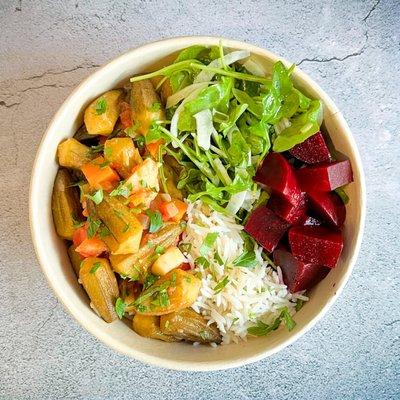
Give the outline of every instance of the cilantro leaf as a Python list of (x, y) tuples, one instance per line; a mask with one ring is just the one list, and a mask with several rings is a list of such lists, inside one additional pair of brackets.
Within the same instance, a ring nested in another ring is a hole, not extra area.
[(119, 318), (122, 319), (125, 313), (126, 304), (122, 298), (118, 297), (115, 304), (115, 310)]
[(93, 195), (87, 194), (85, 196), (93, 201), (96, 205), (100, 204), (103, 200), (104, 195), (103, 193), (103, 189), (98, 189)]
[(88, 233), (88, 238), (91, 238), (95, 236), (101, 224), (101, 222), (100, 220), (96, 220), (89, 216), (87, 220), (88, 224), (88, 228), (87, 235)]
[(129, 188), (129, 184), (127, 184), (123, 181), (121, 181), (117, 188), (110, 192), (110, 196), (121, 196), (127, 198), (130, 196), (131, 191), (130, 187), (132, 188), (132, 183)]
[(156, 232), (162, 227), (163, 223), (162, 217), (161, 213), (157, 210), (158, 211), (152, 211), (151, 209), (147, 209), (149, 210), (146, 210), (146, 213), (150, 219), (150, 226), (149, 231), (150, 233), (154, 233)]
[(214, 293), (216, 294), (222, 291), (225, 287), (230, 281), (228, 277), (229, 276), (225, 276), (222, 280), (218, 282), (218, 283), (214, 288)]
[(107, 108), (107, 102), (105, 98), (103, 97), (102, 97), (98, 99), (95, 106), (95, 111), (97, 115), (100, 115), (106, 112)]
[(204, 257), (206, 257), (211, 250), (218, 236), (218, 233), (216, 232), (212, 232), (214, 233), (208, 233), (205, 238), (200, 248), (200, 254)]
[(101, 263), (99, 262), (95, 262), (90, 270), (91, 275), (92, 274), (96, 274), (94, 273), (101, 267)]
[(256, 266), (257, 264), (256, 255), (254, 251), (246, 251), (243, 253), (233, 261), (233, 265), (237, 267), (241, 267), (252, 268)]

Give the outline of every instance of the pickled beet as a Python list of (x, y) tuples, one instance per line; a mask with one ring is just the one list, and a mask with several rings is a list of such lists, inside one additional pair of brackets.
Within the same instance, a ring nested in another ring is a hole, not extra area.
[(326, 277), (330, 270), (329, 268), (315, 264), (309, 263), (305, 263), (296, 259), (291, 253), (280, 249), (278, 249), (273, 252), (274, 263), (281, 268), (284, 282), (291, 293), (309, 289)]
[(314, 192), (319, 191), (328, 192), (353, 181), (353, 177), (351, 165), (349, 160), (334, 162), (327, 163), (323, 163), (313, 166), (309, 166), (296, 170), (296, 175), (302, 191), (309, 192)]
[(284, 234), (290, 225), (271, 210), (264, 206), (260, 206), (252, 212), (244, 227), (245, 232), (252, 236), (267, 252), (271, 253), (276, 247)]
[(323, 136), (321, 132), (317, 132), (317, 133), (307, 139), (303, 142), (295, 146), (289, 150), (290, 154), (299, 160), (309, 164), (313, 164), (322, 162), (326, 162), (331, 160), (331, 156), (328, 148), (326, 144)]
[(295, 257), (297, 259), (306, 263), (311, 263), (321, 265), (332, 268), (334, 268), (340, 256), (343, 246), (343, 238), (341, 233), (321, 226), (294, 226), (289, 231), (289, 241), (292, 253)]
[(273, 194), (269, 200), (267, 206), (277, 215), (286, 221), (291, 224), (295, 224), (304, 218), (305, 218), (307, 208), (306, 197), (304, 193), (302, 193), (297, 204), (293, 204), (289, 202), (284, 198), (280, 197), (279, 195)]
[(332, 192), (309, 192), (308, 195), (309, 202), (312, 210), (316, 213), (326, 222), (331, 225), (338, 228), (342, 227), (345, 220), (346, 214), (346, 209), (341, 199), (336, 193)]
[(274, 192), (278, 194), (288, 202), (296, 206), (301, 196), (301, 192), (293, 168), (282, 154), (278, 153), (269, 153), (265, 158), (255, 174), (254, 180), (259, 183), (269, 187)]

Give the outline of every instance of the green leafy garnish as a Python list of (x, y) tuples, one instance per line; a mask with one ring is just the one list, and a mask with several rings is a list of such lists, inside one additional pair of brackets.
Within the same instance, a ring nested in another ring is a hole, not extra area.
[(91, 275), (92, 274), (96, 274), (94, 273), (101, 267), (101, 263), (99, 262), (95, 262), (90, 270)]
[(158, 276), (152, 274), (148, 274), (144, 282), (143, 289), (147, 289), (148, 288), (156, 282), (159, 278)]
[(122, 319), (125, 313), (126, 306), (127, 306), (123, 299), (119, 297), (118, 297), (115, 304), (115, 310), (119, 318)]
[(187, 253), (185, 254), (189, 253), (192, 247), (192, 244), (190, 243), (180, 243), (178, 246), (178, 247), (182, 253)]
[(110, 158), (112, 155), (112, 148), (110, 147), (104, 147), (104, 154), (106, 158)]
[(228, 277), (229, 276), (225, 276), (222, 280), (218, 282), (218, 283), (214, 288), (214, 293), (216, 294), (222, 291), (226, 286), (229, 282), (230, 281)]
[(109, 229), (106, 226), (102, 226), (99, 231), (99, 236), (102, 240), (105, 237), (110, 235), (111, 234)]
[(273, 323), (269, 325), (259, 320), (255, 326), (248, 328), (248, 333), (257, 336), (265, 336), (270, 332), (277, 329), (280, 325), (282, 320), (286, 326), (286, 328), (290, 331), (297, 325), (291, 316), (287, 307), (283, 307), (280, 312), (280, 313)]
[(155, 248), (154, 252), (155, 254), (160, 255), (165, 253), (165, 247), (163, 246), (159, 245)]
[(87, 220), (88, 224), (88, 230), (87, 232), (88, 238), (91, 238), (95, 236), (101, 224), (101, 221), (96, 219), (93, 219), (90, 215)]
[(202, 266), (204, 268), (208, 268), (210, 264), (208, 260), (204, 257), (203, 258), (202, 256), (195, 259), (194, 262), (196, 266)]
[(252, 268), (256, 266), (258, 262), (257, 261), (255, 252), (253, 250), (249, 251), (246, 251), (243, 253), (233, 261), (233, 265), (237, 267), (241, 267)]
[(91, 200), (97, 205), (101, 203), (103, 200), (104, 195), (103, 193), (103, 189), (99, 189), (92, 195), (88, 194), (84, 195)]
[(300, 299), (297, 299), (295, 307), (296, 312), (300, 310), (303, 307), (304, 301)]
[(149, 108), (148, 110), (151, 112), (155, 112), (160, 110), (161, 108), (161, 103), (159, 102), (154, 102)]
[(150, 224), (149, 231), (150, 233), (154, 233), (156, 232), (162, 227), (163, 223), (162, 217), (161, 213), (157, 210), (158, 211), (154, 211), (150, 209), (149, 209), (145, 211), (147, 212), (146, 213), (150, 219)]
[(132, 184), (127, 184), (123, 181), (121, 181), (118, 186), (114, 190), (110, 192), (110, 196), (121, 196), (127, 198), (129, 197), (132, 189)]
[(101, 97), (101, 98), (97, 100), (95, 107), (95, 111), (97, 115), (100, 115), (106, 112), (107, 106), (107, 102), (105, 98)]
[(204, 240), (200, 248), (200, 254), (205, 258), (212, 249), (218, 236), (218, 233), (216, 232), (212, 232), (214, 233), (208, 233), (204, 239)]

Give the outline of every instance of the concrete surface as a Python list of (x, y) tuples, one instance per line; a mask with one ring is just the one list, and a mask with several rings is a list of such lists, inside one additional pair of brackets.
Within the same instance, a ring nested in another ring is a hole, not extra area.
[[(400, 323), (399, 300), (399, 216), (400, 170), (399, 111), (400, 75), (399, 34), (400, 4), (398, 0), (338, 1), (173, 1), (22, 1), (0, 0), (0, 185), (1, 189), (0, 204), (0, 399), (107, 398), (162, 399), (346, 399), (400, 399), (399, 378), (399, 339)], [(75, 85), (101, 65), (122, 52), (151, 40), (188, 34), (209, 34), (226, 36), (255, 43), (300, 64), (333, 98), (346, 117), (358, 143), (364, 163), (368, 188), (368, 214), (362, 250), (354, 272), (342, 295), (323, 321), (296, 343), (275, 356), (244, 368), (215, 373), (179, 373), (150, 367), (114, 353), (96, 340), (79, 326), (58, 303), (43, 277), (32, 247), (28, 223), (28, 186), (33, 159), (42, 134), (51, 118)]]

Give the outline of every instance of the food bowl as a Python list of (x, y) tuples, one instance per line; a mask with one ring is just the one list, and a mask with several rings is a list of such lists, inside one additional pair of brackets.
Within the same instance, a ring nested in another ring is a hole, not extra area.
[[(171, 59), (171, 55), (193, 44), (219, 45), (220, 37), (194, 37), (173, 38), (148, 44), (125, 53), (101, 68), (79, 85), (66, 100), (49, 125), (38, 150), (33, 169), (30, 192), (30, 218), (32, 237), (38, 258), (44, 273), (55, 293), (74, 318), (87, 330), (107, 345), (121, 353), (149, 364), (171, 369), (200, 371), (226, 369), (239, 366), (262, 359), (275, 353), (292, 343), (314, 326), (332, 305), (342, 290), (351, 273), (359, 251), (364, 227), (365, 211), (365, 186), (361, 161), (355, 142), (348, 126), (339, 110), (325, 92), (304, 73), (296, 68), (293, 74), (295, 85), (311, 97), (321, 99), (324, 104), (324, 120), (323, 129), (328, 132), (335, 148), (351, 160), (355, 181), (346, 189), (350, 200), (347, 206), (347, 217), (344, 229), (345, 240), (343, 253), (338, 264), (327, 277), (309, 292), (310, 300), (294, 317), (298, 325), (290, 332), (282, 327), (266, 336), (215, 348), (208, 346), (194, 346), (182, 343), (167, 343), (138, 336), (129, 325), (121, 321), (107, 324), (91, 310), (87, 295), (78, 283), (67, 254), (65, 242), (56, 235), (51, 212), (51, 198), (54, 179), (58, 169), (56, 158), (57, 145), (64, 139), (72, 136), (82, 123), (84, 106), (102, 93), (119, 85), (135, 74), (145, 71)], [(271, 52), (243, 42), (223, 39), (224, 47), (231, 49), (245, 49), (250, 51), (255, 60), (264, 67), (266, 73), (271, 72), (273, 64), (280, 59), (287, 65), (289, 64)]]

